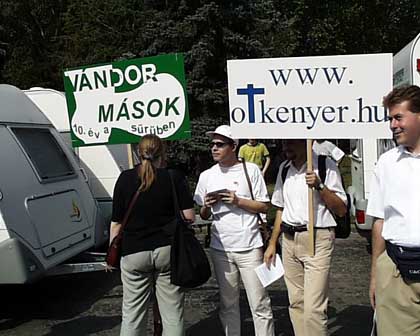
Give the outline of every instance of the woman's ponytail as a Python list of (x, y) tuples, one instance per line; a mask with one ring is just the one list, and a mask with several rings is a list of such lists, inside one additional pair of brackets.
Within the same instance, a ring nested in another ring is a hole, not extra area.
[(145, 135), (141, 140), (139, 144), (139, 154), (141, 159), (141, 163), (139, 171), (139, 177), (141, 182), (140, 187), (140, 192), (146, 191), (150, 188), (156, 177), (156, 168), (164, 158), (165, 150), (164, 145), (162, 141), (158, 136), (154, 135)]

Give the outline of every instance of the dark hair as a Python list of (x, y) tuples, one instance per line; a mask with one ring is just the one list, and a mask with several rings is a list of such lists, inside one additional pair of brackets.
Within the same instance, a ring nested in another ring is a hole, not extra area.
[(140, 187), (140, 191), (145, 191), (149, 189), (155, 179), (156, 173), (156, 168), (154, 164), (156, 162), (161, 158), (163, 161), (165, 153), (165, 146), (163, 142), (159, 137), (155, 135), (150, 134), (146, 135), (140, 140), (138, 149), (141, 160), (141, 164), (139, 170), (139, 176), (141, 183)]
[(410, 104), (408, 107), (411, 112), (416, 113), (420, 113), (420, 87), (413, 85), (408, 86), (404, 86), (393, 89), (388, 95), (384, 97), (383, 102), (384, 107), (388, 108), (389, 110), (395, 106), (395, 105), (400, 104), (406, 101)]

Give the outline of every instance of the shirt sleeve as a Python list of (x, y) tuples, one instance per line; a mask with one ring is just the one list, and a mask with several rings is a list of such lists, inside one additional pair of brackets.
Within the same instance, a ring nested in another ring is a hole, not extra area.
[(114, 188), (113, 194), (112, 213), (111, 220), (114, 222), (120, 222), (123, 220), (125, 209), (125, 199), (123, 191), (124, 190), (123, 185), (123, 181), (124, 177), (123, 176), (124, 172), (123, 171), (118, 178)]
[(274, 206), (282, 208), (284, 207), (283, 189), (282, 172), (285, 166), (286, 162), (286, 161), (280, 165), (278, 173), (276, 180), (276, 182), (271, 200), (271, 202)]
[(179, 206), (181, 210), (190, 209), (194, 207), (193, 201), (188, 183), (188, 182), (184, 175), (179, 172), (175, 172), (175, 187), (177, 192), (178, 198)]
[(342, 183), (342, 179), (338, 168), (336, 164), (332, 160), (327, 157), (326, 160), (326, 171), (327, 169), (326, 175), (325, 182), (324, 182), (328, 189), (333, 192), (346, 204), (347, 204), (347, 199), (345, 191)]
[(368, 203), (366, 213), (371, 216), (377, 218), (384, 219), (384, 193), (381, 187), (381, 183), (379, 172), (380, 162), (378, 162), (370, 182), (370, 189)]
[(253, 170), (252, 177), (252, 186), (254, 194), (255, 200), (262, 202), (269, 202), (270, 200), (265, 182), (262, 174), (258, 166), (254, 165), (247, 165), (247, 169), (250, 170), (250, 166), (251, 166)]
[(243, 159), (244, 157), (244, 146), (245, 145), (241, 146), (239, 150), (238, 157)]
[(262, 143), (263, 149), (263, 155), (264, 157), (269, 156), (270, 153), (269, 152), (265, 144)]
[(207, 193), (207, 171), (204, 172), (199, 175), (199, 180), (198, 182), (195, 190), (193, 199), (199, 206), (203, 206), (204, 204), (204, 198)]

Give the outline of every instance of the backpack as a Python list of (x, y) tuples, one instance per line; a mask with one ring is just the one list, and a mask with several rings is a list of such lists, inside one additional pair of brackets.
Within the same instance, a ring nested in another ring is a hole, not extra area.
[[(337, 225), (335, 229), (335, 234), (336, 238), (348, 238), (350, 234), (351, 230), (351, 223), (350, 212), (351, 200), (349, 194), (346, 193), (347, 203), (347, 209), (346, 214), (342, 217), (338, 216), (329, 210), (333, 217)], [(326, 174), (326, 155), (318, 155), (318, 168), (319, 176), (323, 184), (325, 182)], [(286, 163), (282, 169), (281, 176), (283, 184), (284, 184), (290, 164)]]

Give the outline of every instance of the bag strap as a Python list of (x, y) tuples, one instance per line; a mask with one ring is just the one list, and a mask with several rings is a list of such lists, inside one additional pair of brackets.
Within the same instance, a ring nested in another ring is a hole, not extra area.
[[(319, 155), (318, 158), (318, 171), (319, 177), (322, 183), (325, 183), (326, 173), (326, 156), (324, 155)], [(327, 209), (333, 217), (335, 221), (335, 214), (326, 206)]]
[(281, 176), (283, 185), (284, 185), (285, 180), (287, 176), (288, 171), (290, 167), (290, 161), (287, 161), (284, 165), (281, 172)]
[(125, 227), (129, 217), (131, 213), (135, 203), (137, 200), (140, 193), (140, 186), (136, 191), (131, 200), (122, 222), (121, 223), (121, 227), (118, 234), (122, 234), (123, 231)]
[[(319, 177), (322, 183), (325, 183), (326, 175), (326, 162), (327, 156), (323, 155), (319, 155), (318, 158), (318, 169)], [(340, 223), (335, 220), (337, 216), (332, 210), (327, 207), (326, 207), (333, 217), (338, 227), (339, 224)]]
[[(255, 200), (253, 193), (251, 181), (248, 173), (245, 160), (242, 160), (242, 163), (247, 181), (251, 196), (252, 200)], [(263, 230), (265, 234), (268, 233), (266, 224), (263, 220), (260, 214), (261, 213), (256, 213), (258, 219)]]
[(175, 216), (179, 215), (185, 221), (187, 221), (183, 213), (180, 209), (178, 198), (174, 182), (173, 173), (173, 171), (172, 170), (168, 170), (169, 176), (171, 182), (171, 186), (172, 194), (174, 202), (174, 212)]
[(324, 155), (319, 155), (318, 158), (318, 168), (319, 176), (321, 180), (322, 183), (325, 183), (326, 175), (326, 156)]
[(249, 175), (247, 169), (245, 160), (242, 160), (241, 162), (243, 166), (245, 174), (247, 181), (247, 182), (250, 192), (252, 200), (255, 200), (253, 193), (252, 186)]

